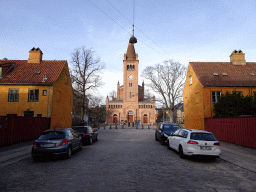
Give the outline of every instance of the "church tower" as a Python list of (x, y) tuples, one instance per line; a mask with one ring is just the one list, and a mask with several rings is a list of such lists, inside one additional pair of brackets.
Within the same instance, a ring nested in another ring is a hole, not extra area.
[(134, 36), (130, 38), (130, 39), (126, 54), (124, 54), (123, 66), (123, 70), (124, 94), (124, 101), (127, 102), (138, 102), (138, 66), (139, 62), (138, 60), (138, 56), (135, 52), (134, 44), (138, 41), (137, 40)]
[(134, 44), (138, 42), (134, 35), (130, 38), (128, 46), (127, 51), (124, 55), (123, 66), (123, 85), (120, 85), (118, 81), (117, 86), (117, 98), (114, 98), (110, 101), (108, 97), (106, 99), (106, 104), (107, 116), (106, 121), (109, 123), (142, 123), (146, 124), (155, 122), (155, 98), (149, 99), (144, 100), (144, 81), (141, 87), (138, 83), (139, 71), (138, 72), (139, 67), (139, 63), (138, 56), (135, 51)]

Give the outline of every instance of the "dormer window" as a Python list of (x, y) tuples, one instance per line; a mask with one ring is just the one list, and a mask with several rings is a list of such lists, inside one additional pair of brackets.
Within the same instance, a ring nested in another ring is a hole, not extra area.
[(214, 76), (218, 76), (218, 73), (213, 73)]
[(222, 73), (223, 76), (227, 76), (229, 74), (225, 73)]
[(249, 75), (254, 76), (256, 74), (253, 73), (249, 73)]
[(0, 79), (2, 76), (2, 67), (0, 67)]

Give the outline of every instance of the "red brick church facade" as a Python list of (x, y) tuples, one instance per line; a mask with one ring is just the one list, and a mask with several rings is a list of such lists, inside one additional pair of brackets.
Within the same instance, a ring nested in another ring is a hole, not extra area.
[(132, 122), (149, 123), (155, 123), (155, 98), (148, 99), (144, 99), (144, 82), (141, 87), (138, 83), (138, 64), (139, 66), (138, 54), (135, 53), (134, 43), (138, 41), (135, 37), (131, 37), (129, 43), (128, 47), (127, 52), (124, 56), (123, 65), (123, 85), (117, 84), (117, 98), (112, 98), (111, 102), (107, 96), (106, 100), (106, 104), (107, 116), (106, 121), (109, 123), (116, 123), (127, 122), (134, 123)]

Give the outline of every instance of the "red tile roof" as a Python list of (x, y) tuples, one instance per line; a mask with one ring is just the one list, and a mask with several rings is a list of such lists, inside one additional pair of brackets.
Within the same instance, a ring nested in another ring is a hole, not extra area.
[[(27, 60), (0, 60), (0, 66), (4, 66), (9, 65), (10, 67), (13, 63), (14, 64), (12, 69), (11, 69), (5, 73), (1, 74), (4, 75), (0, 79), (0, 84), (43, 84), (41, 85), (48, 84), (52, 84), (56, 81), (60, 74), (64, 66), (67, 62), (68, 61), (50, 61), (44, 60), (40, 62), (42, 63), (28, 63)], [(47, 79), (43, 83), (43, 79), (46, 75)]]
[[(246, 62), (246, 65), (234, 65), (230, 62), (190, 62), (190, 64), (195, 72), (199, 80), (204, 87), (228, 87), (232, 86), (239, 87), (247, 87), (256, 86), (256, 63), (252, 62)], [(213, 75), (213, 73), (218, 73), (218, 75)], [(252, 73), (255, 75), (253, 76), (248, 73)], [(228, 75), (223, 75), (222, 73), (226, 73)]]

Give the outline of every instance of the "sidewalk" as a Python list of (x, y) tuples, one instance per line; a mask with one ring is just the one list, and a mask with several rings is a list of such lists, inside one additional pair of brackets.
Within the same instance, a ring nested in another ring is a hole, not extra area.
[(256, 149), (246, 147), (234, 144), (224, 142), (220, 142), (222, 153), (220, 158), (225, 161), (227, 161), (238, 166), (254, 172), (256, 173)]
[(32, 141), (21, 142), (23, 143), (17, 143), (9, 146), (1, 147), (0, 148), (0, 167), (6, 166), (7, 165), (18, 161), (29, 157), (31, 156), (31, 151), (34, 140), (30, 140)]

